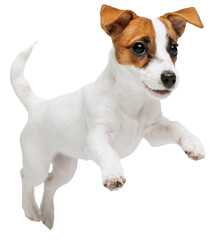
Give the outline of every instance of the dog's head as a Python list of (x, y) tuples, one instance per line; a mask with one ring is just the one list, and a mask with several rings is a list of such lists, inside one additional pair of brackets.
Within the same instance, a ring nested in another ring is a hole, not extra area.
[(115, 51), (115, 57), (118, 63), (136, 78), (138, 82), (145, 90), (149, 96), (160, 99), (168, 96), (171, 92), (178, 84), (178, 75), (175, 67), (175, 63), (177, 58), (177, 39), (183, 34), (187, 22), (203, 29), (203, 25), (197, 12), (193, 7), (180, 10), (176, 12), (167, 13), (160, 17), (154, 20), (137, 16), (132, 10), (121, 10), (105, 5), (103, 5), (101, 9), (101, 26), (103, 29), (112, 39)]

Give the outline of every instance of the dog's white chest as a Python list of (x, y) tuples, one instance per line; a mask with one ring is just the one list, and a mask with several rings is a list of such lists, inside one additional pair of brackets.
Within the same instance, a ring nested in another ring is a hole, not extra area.
[(121, 122), (120, 127), (116, 135), (112, 144), (114, 146), (112, 146), (119, 155), (120, 157), (121, 158), (125, 157), (134, 151), (143, 137), (143, 132), (144, 124), (136, 118), (129, 117), (125, 115), (121, 114), (121, 119), (120, 117)]
[(142, 105), (142, 106), (137, 113), (135, 118), (131, 115), (121, 112), (120, 115), (120, 127), (115, 135), (114, 140), (112, 143), (113, 147), (120, 157), (121, 158), (125, 157), (133, 152), (136, 148), (151, 126), (153, 126), (156, 121), (157, 117), (161, 114), (160, 102), (159, 101), (155, 101)]

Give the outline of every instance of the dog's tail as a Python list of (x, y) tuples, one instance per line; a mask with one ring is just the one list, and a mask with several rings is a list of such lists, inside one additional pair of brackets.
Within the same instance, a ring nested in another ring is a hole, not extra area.
[(20, 53), (15, 59), (12, 65), (10, 74), (11, 82), (11, 83), (16, 94), (27, 110), (29, 111), (31, 107), (32, 106), (42, 101), (42, 100), (35, 95), (32, 90), (29, 84), (26, 80), (24, 76), (24, 69), (26, 62), (28, 59), (31, 53), (33, 48), (36, 43), (33, 44), (33, 45)]

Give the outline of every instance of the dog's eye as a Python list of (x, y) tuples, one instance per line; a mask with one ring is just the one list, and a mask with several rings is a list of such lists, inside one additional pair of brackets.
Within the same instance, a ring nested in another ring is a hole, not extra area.
[(175, 56), (173, 57), (177, 56), (178, 52), (177, 47), (178, 45), (177, 44), (173, 44), (171, 47), (170, 51), (170, 55)]
[(143, 44), (144, 43), (138, 42), (136, 44), (135, 42), (132, 46), (132, 50), (135, 55), (141, 55), (145, 53), (145, 48)]

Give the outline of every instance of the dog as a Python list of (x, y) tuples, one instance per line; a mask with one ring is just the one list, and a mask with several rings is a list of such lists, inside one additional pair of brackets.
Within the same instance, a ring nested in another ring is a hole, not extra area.
[[(204, 158), (205, 154), (204, 148), (198, 138), (190, 133), (187, 129), (177, 122), (169, 120), (162, 115), (160, 100), (169, 96), (177, 88), (179, 81), (179, 77), (175, 67), (178, 50), (177, 40), (183, 34), (187, 22), (203, 29), (199, 15), (194, 7), (184, 9), (174, 12), (167, 13), (153, 20), (139, 16), (131, 10), (120, 10), (107, 5), (103, 5), (100, 12), (102, 29), (112, 38), (113, 48), (110, 52), (108, 64), (96, 81), (72, 93), (49, 100), (43, 100), (37, 97), (33, 92), (23, 73), (26, 62), (31, 53), (33, 46), (20, 53), (13, 62), (11, 69), (11, 82), (16, 94), (29, 113), (29, 119), (21, 134), (20, 139), (23, 158), (23, 167), (21, 171), (22, 185), (22, 204), (26, 217), (35, 221), (42, 221), (50, 230), (53, 226), (54, 220), (54, 207), (53, 198), (57, 189), (71, 180), (76, 170), (78, 159), (91, 160), (95, 161), (101, 169), (103, 185), (111, 191), (121, 188), (126, 182), (120, 160), (133, 152), (144, 137), (152, 146), (157, 146), (172, 143), (178, 144), (190, 158), (196, 160)], [(37, 205), (34, 196), (34, 188), (44, 182), (44, 193), (40, 209)], [(49, 174), (49, 168), (52, 163), (53, 169)]]

